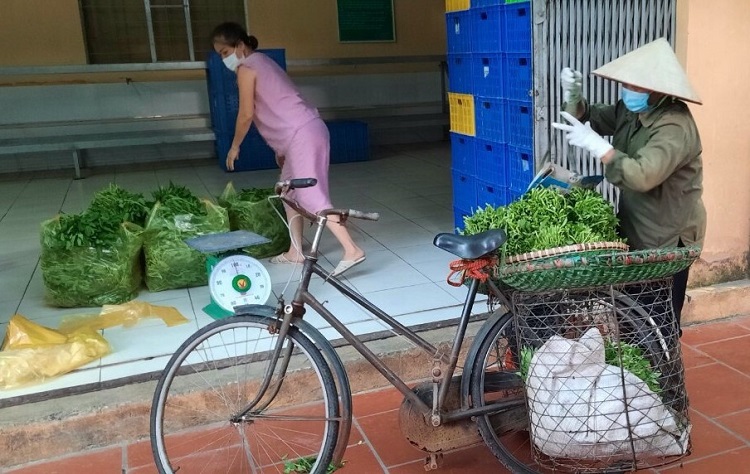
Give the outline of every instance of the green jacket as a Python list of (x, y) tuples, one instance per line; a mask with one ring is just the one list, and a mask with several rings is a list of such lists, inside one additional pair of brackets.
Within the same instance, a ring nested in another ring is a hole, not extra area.
[(702, 147), (697, 127), (687, 106), (681, 101), (668, 98), (652, 111), (641, 115), (628, 111), (620, 100), (616, 105), (588, 104), (582, 121), (590, 121), (593, 129), (601, 135), (612, 136), (616, 155), (605, 168), (605, 175), (608, 181), (620, 189), (619, 214), (621, 232), (632, 249), (658, 248), (677, 246), (680, 239), (686, 246), (703, 244), (706, 225), (706, 213), (702, 200)]

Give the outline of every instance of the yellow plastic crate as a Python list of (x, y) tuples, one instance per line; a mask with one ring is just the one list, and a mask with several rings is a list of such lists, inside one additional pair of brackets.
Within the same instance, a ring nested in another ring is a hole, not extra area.
[(446, 12), (465, 10), (470, 9), (470, 0), (445, 0), (446, 8)]
[(450, 131), (470, 136), (475, 136), (476, 132), (474, 99), (473, 95), (469, 94), (448, 93), (450, 108)]

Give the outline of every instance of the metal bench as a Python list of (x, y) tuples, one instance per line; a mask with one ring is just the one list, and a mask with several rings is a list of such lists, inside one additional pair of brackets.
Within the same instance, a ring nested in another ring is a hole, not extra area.
[(215, 140), (214, 131), (208, 126), (198, 126), (188, 118), (183, 120), (187, 127), (174, 126), (179, 118), (171, 118), (168, 128), (163, 126), (169, 122), (162, 117), (154, 119), (150, 118), (120, 120), (119, 124), (105, 121), (65, 122), (57, 123), (53, 126), (28, 124), (12, 129), (5, 127), (0, 138), (0, 155), (20, 154), (40, 152), (68, 151), (72, 157), (76, 180), (81, 178), (82, 154), (89, 149), (194, 142)]

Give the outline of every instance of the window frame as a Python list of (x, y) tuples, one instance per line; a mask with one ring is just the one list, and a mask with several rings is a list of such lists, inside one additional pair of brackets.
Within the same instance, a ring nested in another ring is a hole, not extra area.
[[(143, 4), (145, 12), (146, 26), (148, 37), (149, 49), (151, 58), (151, 62), (128, 62), (106, 63), (97, 63), (91, 61), (91, 55), (87, 37), (86, 25), (84, 17), (84, 0), (78, 0), (80, 21), (86, 57), (87, 65), (104, 67), (109, 66), (114, 66), (118, 70), (117, 66), (144, 64), (142, 65), (171, 64), (181, 64), (201, 62), (195, 60), (195, 47), (193, 38), (190, 5), (191, 0), (180, 0), (181, 5), (167, 6), (169, 5), (152, 5), (152, 0), (140, 0)], [(152, 15), (152, 8), (178, 9), (182, 9), (184, 13), (184, 17), (186, 33), (186, 40), (189, 58), (185, 60), (159, 60), (156, 49), (156, 45)], [(248, 17), (248, 0), (241, 0), (243, 11), (243, 25), (247, 31)]]

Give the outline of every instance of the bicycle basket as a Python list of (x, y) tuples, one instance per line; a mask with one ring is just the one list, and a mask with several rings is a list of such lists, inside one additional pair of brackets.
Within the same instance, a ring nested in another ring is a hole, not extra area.
[(588, 252), (571, 253), (560, 256), (541, 258), (523, 262), (508, 263), (497, 268), (497, 278), (503, 283), (515, 289), (523, 291), (535, 291), (583, 288), (651, 280), (671, 276), (688, 267), (700, 256), (701, 249), (697, 247), (674, 248), (642, 250), (627, 252)]

